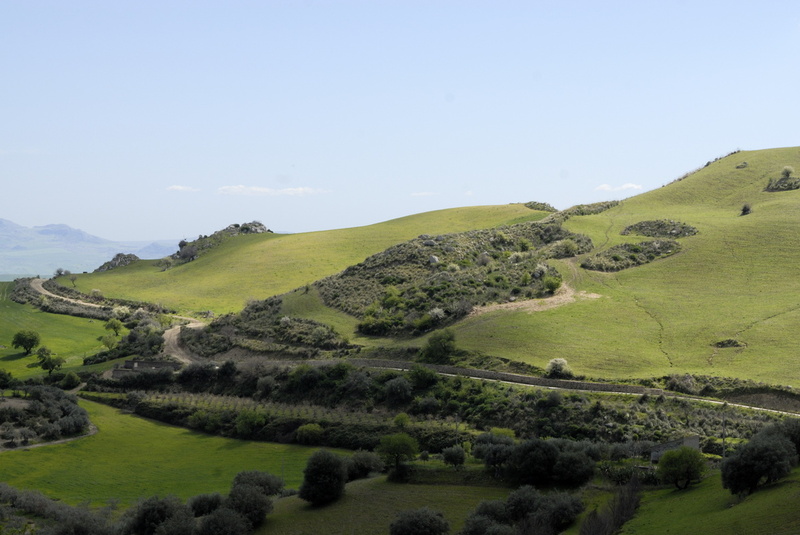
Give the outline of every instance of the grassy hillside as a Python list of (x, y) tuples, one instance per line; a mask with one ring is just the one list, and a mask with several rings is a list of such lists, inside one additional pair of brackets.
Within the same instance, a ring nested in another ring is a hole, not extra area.
[[(715, 162), (683, 180), (627, 200), (616, 207), (600, 214), (570, 218), (564, 226), (573, 231), (590, 236), (598, 249), (644, 240), (641, 236), (619, 234), (626, 226), (645, 220), (674, 219), (698, 228), (699, 234), (681, 239), (682, 252), (644, 266), (613, 273), (592, 272), (577, 267), (578, 262), (561, 262), (558, 266), (568, 284), (577, 290), (597, 295), (542, 312), (498, 311), (468, 319), (456, 328), (460, 346), (544, 366), (552, 357), (566, 357), (576, 373), (611, 377), (649, 376), (683, 372), (745, 377), (783, 384), (800, 383), (800, 365), (793, 357), (800, 338), (796, 327), (800, 318), (800, 264), (796, 259), (800, 237), (796, 230), (800, 224), (800, 190), (776, 193), (763, 192), (768, 180), (779, 175), (785, 164), (800, 168), (800, 148), (792, 148), (738, 153)], [(737, 348), (716, 348), (714, 342), (734, 338), (744, 345)], [(739, 216), (744, 202), (753, 206), (751, 215)], [(736, 169), (743, 160), (749, 162), (746, 168)]]
[[(795, 229), (800, 225), (800, 191), (766, 192), (764, 187), (788, 165), (800, 169), (800, 148), (740, 152), (714, 162), (681, 180), (629, 199), (600, 214), (570, 217), (564, 224), (568, 230), (590, 236), (597, 250), (577, 258), (551, 261), (575, 294), (564, 294), (552, 300), (536, 300), (533, 306), (494, 307), (486, 313), (472, 315), (454, 326), (459, 347), (544, 367), (551, 358), (566, 357), (575, 373), (598, 377), (651, 377), (681, 372), (748, 378), (782, 384), (800, 384), (800, 364), (792, 357), (800, 339), (796, 326), (800, 318), (800, 263), (796, 259), (800, 237)], [(442, 233), (539, 218), (545, 213), (531, 211), (520, 204), (432, 212), (362, 228), (284, 236), (245, 236), (229, 242), (196, 261), (162, 273), (145, 261), (104, 275), (80, 276), (78, 283), (82, 290), (100, 289), (108, 295), (160, 302), (188, 311), (211, 309), (218, 313), (241, 309), (246, 300), (285, 292), (352, 265), (390, 245), (418, 235)], [(674, 220), (697, 228), (697, 235), (679, 238), (680, 252), (638, 267), (615, 272), (590, 271), (579, 267), (585, 257), (621, 244), (635, 244), (652, 238), (620, 232), (638, 222), (663, 219)], [(287, 298), (285, 312), (332, 323), (340, 333), (359, 343), (369, 339), (355, 335), (353, 318), (321, 306), (313, 291), (308, 296)], [(418, 339), (397, 339), (389, 345), (421, 345)], [(736, 339), (740, 347), (716, 347), (717, 342)], [(751, 205), (752, 214), (740, 216), (744, 203)], [(383, 339), (366, 341), (367, 345), (387, 343)]]
[(97, 338), (108, 333), (101, 322), (61, 315), (44, 313), (28, 305), (21, 305), (10, 300), (8, 296), (12, 283), (0, 283), (0, 359), (0, 367), (11, 372), (15, 378), (23, 379), (30, 376), (43, 374), (41, 368), (29, 366), (37, 362), (35, 355), (24, 356), (22, 349), (12, 349), (11, 344), (14, 334), (20, 330), (34, 330), (40, 334), (42, 344), (49, 348), (60, 357), (66, 359), (64, 370), (74, 369), (81, 366), (85, 356), (94, 354), (103, 347)]
[(92, 436), (62, 444), (4, 452), (0, 466), (0, 479), (17, 488), (37, 490), (71, 504), (87, 502), (97, 505), (114, 498), (126, 506), (143, 497), (173, 494), (185, 499), (198, 494), (214, 492), (226, 493), (235, 475), (242, 470), (264, 470), (283, 477), (288, 488), (298, 488), (303, 479), (302, 471), (314, 448), (300, 446), (244, 441), (211, 436), (125, 414), (104, 405), (86, 401), (80, 402), (100, 431)]
[[(540, 219), (546, 216), (546, 212), (534, 211), (521, 204), (473, 207), (443, 210), (414, 215), (364, 227), (289, 235), (264, 234), (240, 236), (201, 256), (198, 260), (161, 272), (152, 261), (143, 261), (106, 273), (80, 275), (76, 282), (78, 289), (87, 293), (99, 288), (105, 296), (161, 303), (187, 313), (208, 310), (220, 313), (241, 310), (249, 299), (263, 299), (310, 283), (339, 271), (395, 244), (425, 234), (435, 235)], [(72, 284), (66, 279), (62, 283), (68, 287)]]
[(623, 527), (622, 534), (652, 535), (696, 533), (717, 534), (767, 535), (794, 534), (800, 532), (800, 513), (797, 508), (797, 497), (800, 490), (800, 469), (796, 468), (790, 477), (767, 487), (741, 500), (722, 488), (720, 476), (718, 471), (695, 487), (682, 491), (669, 489), (647, 492), (635, 517)]

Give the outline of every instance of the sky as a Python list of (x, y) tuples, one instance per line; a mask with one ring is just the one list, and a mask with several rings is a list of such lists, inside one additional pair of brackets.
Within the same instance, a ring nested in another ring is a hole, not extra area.
[(25, 226), (65, 224), (111, 240), (192, 239), (232, 224), (258, 220), (275, 231), (300, 232), (359, 226), (442, 208), (538, 201), (563, 209), (576, 204), (629, 197), (661, 186), (728, 152), (800, 145), (800, 1), (514, 1), (498, 0), (164, 1), (0, 0), (0, 217)]

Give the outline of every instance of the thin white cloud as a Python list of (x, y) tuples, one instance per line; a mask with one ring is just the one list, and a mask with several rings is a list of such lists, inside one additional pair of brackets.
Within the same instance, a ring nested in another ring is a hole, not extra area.
[(621, 186), (613, 187), (608, 184), (603, 184), (595, 188), (595, 191), (613, 191), (636, 190), (640, 190), (644, 187), (641, 185), (630, 183), (626, 183)]
[(438, 193), (432, 192), (415, 192), (410, 195), (413, 197), (427, 197), (434, 196), (438, 195)]
[(474, 192), (471, 190), (469, 190), (464, 193), (465, 196), (474, 196)]
[(189, 192), (196, 192), (200, 191), (199, 189), (187, 186), (177, 185), (172, 185), (167, 188), (168, 191)]
[(229, 195), (252, 196), (305, 196), (326, 193), (325, 190), (307, 187), (287, 188), (277, 189), (252, 186), (237, 185), (235, 186), (226, 186), (220, 187), (217, 191), (218, 194)]

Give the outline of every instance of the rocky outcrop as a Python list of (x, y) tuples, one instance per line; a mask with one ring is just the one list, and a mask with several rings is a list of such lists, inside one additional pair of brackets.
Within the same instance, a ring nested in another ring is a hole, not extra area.
[(94, 270), (95, 273), (108, 271), (117, 268), (125, 266), (140, 260), (140, 258), (134, 254), (117, 253), (113, 258), (113, 259), (103, 264), (98, 268)]

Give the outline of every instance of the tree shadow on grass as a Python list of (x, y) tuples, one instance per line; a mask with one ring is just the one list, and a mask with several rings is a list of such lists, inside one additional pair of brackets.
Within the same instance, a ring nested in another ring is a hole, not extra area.
[(32, 355), (27, 355), (23, 352), (21, 352), (1, 357), (0, 356), (0, 361), (4, 361), (6, 362), (19, 360), (28, 357)]

